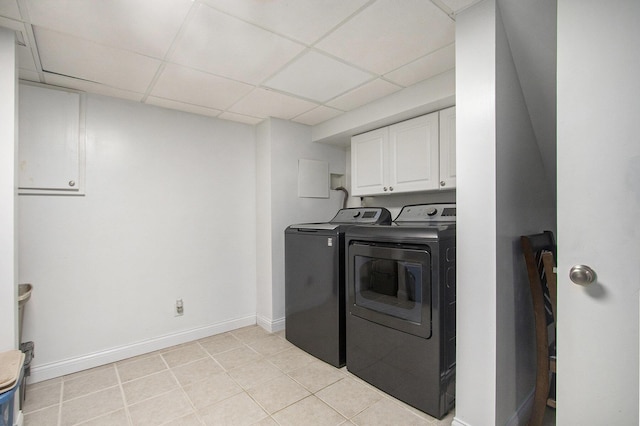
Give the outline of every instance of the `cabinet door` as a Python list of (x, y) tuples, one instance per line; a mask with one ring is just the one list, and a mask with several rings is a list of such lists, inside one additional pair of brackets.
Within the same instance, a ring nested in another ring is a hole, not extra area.
[(19, 91), (19, 193), (78, 193), (82, 191), (83, 181), (81, 166), (84, 145), (81, 145), (81, 120), (80, 93), (20, 83)]
[(383, 128), (352, 137), (351, 146), (351, 162), (352, 184), (352, 192), (354, 196), (361, 196), (379, 194), (383, 194), (388, 189), (386, 185), (387, 178), (386, 155), (388, 147), (388, 128)]
[(456, 119), (455, 106), (447, 109), (440, 111), (440, 184), (441, 189), (451, 189), (456, 187), (456, 138), (455, 117)]
[(439, 143), (438, 122), (438, 112), (398, 123), (389, 127), (389, 189), (393, 192), (402, 192), (432, 190), (439, 188), (439, 160), (438, 147)]

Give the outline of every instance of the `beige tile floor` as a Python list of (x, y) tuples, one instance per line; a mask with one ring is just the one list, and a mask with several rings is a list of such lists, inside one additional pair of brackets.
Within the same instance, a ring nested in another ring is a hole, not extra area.
[(23, 410), (26, 426), (122, 426), (173, 425), (177, 426), (212, 425), (451, 425), (453, 413), (441, 420), (435, 419), (385, 394), (349, 373), (345, 368), (337, 369), (313, 357), (286, 341), (283, 331), (271, 335), (258, 326), (251, 326), (63, 377), (29, 385)]

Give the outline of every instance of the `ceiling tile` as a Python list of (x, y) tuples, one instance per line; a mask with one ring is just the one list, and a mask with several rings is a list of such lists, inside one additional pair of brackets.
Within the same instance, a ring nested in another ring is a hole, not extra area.
[(43, 70), (99, 83), (133, 92), (144, 93), (152, 80), (160, 64), (158, 60), (127, 51), (115, 49), (84, 40), (34, 26), (34, 31)]
[(20, 20), (22, 19), (19, 10), (16, 0), (0, 0), (0, 16), (8, 17), (8, 18)]
[(109, 46), (128, 50), (158, 58), (163, 58), (177, 34), (192, 4), (192, 0), (108, 0), (25, 0), (32, 24), (44, 27)]
[(265, 83), (266, 86), (316, 101), (323, 102), (349, 90), (371, 79), (372, 75), (322, 54), (310, 51), (295, 60), (285, 68)]
[(214, 117), (218, 116), (221, 112), (221, 111), (217, 109), (213, 109), (195, 105), (180, 102), (168, 99), (161, 98), (150, 96), (146, 99), (145, 103), (148, 104), (166, 108), (171, 109), (207, 116)]
[(455, 43), (447, 46), (421, 58), (385, 75), (385, 77), (394, 82), (403, 86), (409, 86), (421, 81), (432, 77), (445, 71), (455, 68)]
[(258, 84), (282, 67), (303, 50), (304, 46), (217, 11), (206, 5), (200, 4), (195, 15), (188, 24), (171, 57), (171, 61), (222, 76), (254, 84)]
[(282, 34), (310, 45), (364, 5), (369, 0), (322, 0), (269, 1), (259, 0), (203, 0), (208, 4), (242, 19), (277, 33)]
[(218, 116), (218, 118), (253, 125), (260, 123), (263, 119), (229, 112), (224, 112)]
[(31, 50), (27, 47), (18, 45), (17, 48), (17, 56), (18, 60), (19, 68), (24, 69), (30, 70), (36, 72), (37, 70)]
[(258, 88), (234, 105), (229, 111), (250, 116), (263, 118), (274, 117), (285, 119), (289, 119), (305, 112), (317, 106), (317, 105), (311, 102), (289, 96), (269, 90)]
[(342, 111), (324, 106), (320, 106), (312, 110), (302, 114), (294, 118), (293, 121), (308, 125), (314, 125), (335, 117), (344, 113)]
[(344, 111), (348, 111), (400, 90), (401, 87), (381, 79), (377, 79), (357, 88), (327, 103), (330, 106)]
[(138, 93), (122, 90), (96, 83), (88, 81), (76, 79), (56, 74), (44, 73), (45, 83), (53, 85), (83, 91), (96, 94), (135, 101), (139, 101), (143, 98), (143, 93)]
[(167, 64), (150, 93), (153, 96), (206, 107), (223, 110), (229, 107), (251, 91), (255, 87), (250, 85), (221, 77), (216, 76), (200, 71), (173, 64)]
[(480, 2), (482, 0), (438, 0), (440, 1), (451, 9), (455, 13), (459, 12), (476, 3)]
[(399, 8), (397, 0), (378, 0), (317, 44), (316, 47), (366, 69), (382, 75), (431, 52), (454, 42), (454, 21), (428, 0), (404, 0)]

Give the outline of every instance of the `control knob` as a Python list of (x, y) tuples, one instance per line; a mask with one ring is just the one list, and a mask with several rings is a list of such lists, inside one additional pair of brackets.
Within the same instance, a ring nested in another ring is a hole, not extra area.
[(437, 209), (434, 207), (429, 207), (426, 211), (427, 215), (431, 217), (435, 216), (437, 212)]
[(358, 218), (361, 214), (361, 212), (360, 211), (356, 212), (353, 216), (354, 218)]

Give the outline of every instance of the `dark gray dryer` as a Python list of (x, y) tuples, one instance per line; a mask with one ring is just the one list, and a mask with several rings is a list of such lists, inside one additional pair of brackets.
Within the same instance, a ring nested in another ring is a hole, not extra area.
[(455, 399), (455, 316), (456, 284), (455, 273), (456, 261), (455, 204), (430, 204), (404, 207), (391, 227), (356, 226), (348, 230), (345, 236), (347, 281), (347, 370), (393, 396), (439, 419), (453, 407)]
[(345, 277), (344, 262), (345, 256), (344, 235), (347, 229), (359, 224), (391, 224), (391, 213), (385, 208), (350, 208), (340, 210), (330, 222), (292, 225), (285, 230), (285, 332), (287, 340), (314, 356), (339, 368), (345, 364)]

